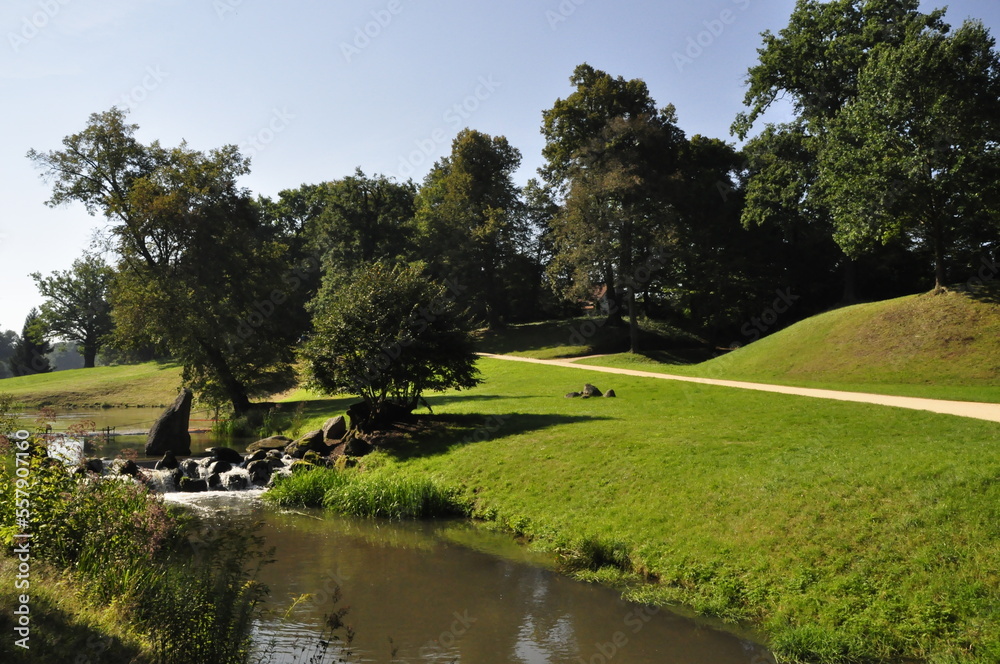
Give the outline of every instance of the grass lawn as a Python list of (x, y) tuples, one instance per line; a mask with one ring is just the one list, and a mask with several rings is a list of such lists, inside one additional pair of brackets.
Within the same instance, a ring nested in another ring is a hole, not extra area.
[(12, 393), (26, 407), (56, 406), (62, 408), (80, 408), (134, 406), (159, 407), (171, 404), (176, 397), (181, 384), (181, 369), (177, 365), (152, 363), (71, 370), (31, 376), (0, 379), (0, 392)]
[[(1000, 425), (922, 412), (618, 376), (484, 359), (480, 364), (487, 380), (480, 388), (433, 397), (430, 404), (447, 428), (391, 448), (388, 463), (404, 476), (427, 477), (461, 489), (475, 514), (563, 553), (587, 580), (622, 581), (625, 570), (652, 580), (629, 591), (636, 599), (689, 606), (704, 614), (756, 625), (786, 662), (896, 662), (906, 658), (943, 662), (1000, 662)], [(588, 382), (618, 391), (618, 399), (567, 399), (562, 396)], [(345, 405), (337, 400), (317, 421)]]

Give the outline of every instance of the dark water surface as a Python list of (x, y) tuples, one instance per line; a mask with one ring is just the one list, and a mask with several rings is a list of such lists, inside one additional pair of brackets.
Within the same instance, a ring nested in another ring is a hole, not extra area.
[[(271, 588), (268, 606), (274, 613), (259, 627), (265, 640), (273, 639), (273, 662), (306, 662), (306, 657), (297, 654), (304, 645), (311, 653), (325, 617), (334, 609), (330, 596), (339, 584), (343, 591), (341, 606), (351, 607), (345, 621), (356, 628), (353, 662), (464, 662), (474, 664), (610, 663), (659, 664), (759, 664), (772, 661), (763, 648), (753, 642), (662, 610), (624, 602), (614, 590), (572, 580), (553, 571), (551, 557), (533, 553), (504, 536), (490, 533), (461, 521), (391, 523), (341, 518), (313, 511), (283, 512), (262, 505), (250, 492), (169, 496), (219, 518), (261, 520), (267, 545), (275, 547), (275, 562), (264, 569), (260, 579)], [(279, 617), (293, 605), (293, 598), (307, 593), (313, 597), (293, 607), (284, 620)], [(390, 638), (398, 651), (392, 660)]]

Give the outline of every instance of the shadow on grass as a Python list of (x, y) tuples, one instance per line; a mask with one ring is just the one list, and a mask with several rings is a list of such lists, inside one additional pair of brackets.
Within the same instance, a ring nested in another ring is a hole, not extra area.
[(15, 646), (14, 623), (11, 619), (13, 607), (0, 618), (0, 627), (5, 635), (0, 646), (0, 661), (7, 663), (67, 662), (82, 661), (121, 664), (138, 661), (139, 651), (97, 631), (92, 627), (81, 623), (75, 618), (52, 603), (48, 597), (32, 593), (30, 606), (31, 616), (29, 650)]
[(385, 431), (378, 446), (395, 459), (402, 460), (443, 454), (454, 448), (470, 444), (490, 443), (497, 438), (538, 431), (561, 425), (611, 419), (607, 417), (557, 414), (534, 414), (511, 413), (500, 415), (459, 414), (423, 415), (416, 418), (415, 422), (395, 425), (391, 430)]

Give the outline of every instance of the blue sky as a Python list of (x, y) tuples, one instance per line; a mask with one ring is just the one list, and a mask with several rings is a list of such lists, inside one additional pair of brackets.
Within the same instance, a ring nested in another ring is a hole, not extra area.
[[(583, 61), (614, 75), (645, 80), (659, 105), (675, 104), (681, 127), (688, 133), (731, 139), (727, 129), (741, 106), (746, 69), (755, 62), (761, 31), (784, 28), (795, 0), (615, 0), (510, 0), (506, 2), (443, 0), (358, 0), (351, 2), (251, 0), (6, 0), (0, 7), (0, 88), (4, 107), (0, 133), (0, 329), (20, 329), (26, 313), (41, 300), (28, 274), (66, 269), (89, 246), (103, 220), (88, 216), (80, 205), (52, 210), (44, 206), (50, 190), (24, 155), (30, 149), (59, 149), (61, 138), (84, 128), (88, 115), (115, 106), (131, 108), (131, 120), (141, 126), (139, 139), (173, 145), (184, 139), (197, 150), (235, 143), (253, 158), (253, 170), (243, 183), (257, 193), (273, 196), (283, 189), (339, 178), (360, 167), (367, 172), (422, 179), (435, 160), (449, 154), (451, 139), (465, 126), (505, 137), (523, 153), (522, 184), (541, 166), (541, 112), (572, 91), (567, 78)], [(1000, 35), (1000, 4), (993, 0), (955, 0), (947, 16), (954, 25), (969, 17), (982, 19), (995, 35)]]

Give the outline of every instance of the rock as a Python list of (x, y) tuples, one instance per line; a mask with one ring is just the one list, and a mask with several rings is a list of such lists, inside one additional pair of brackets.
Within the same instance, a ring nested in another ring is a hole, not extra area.
[(135, 462), (131, 460), (127, 460), (121, 467), (118, 471), (118, 475), (126, 475), (134, 477), (137, 477), (139, 473), (139, 469)]
[(87, 471), (95, 473), (99, 475), (103, 474), (104, 467), (104, 463), (102, 459), (93, 459), (86, 461), (85, 468)]
[(225, 447), (211, 447), (206, 450), (206, 452), (211, 454), (214, 459), (218, 461), (224, 461), (236, 465), (243, 463), (243, 456), (237, 451), (231, 448)]
[(373, 447), (369, 442), (359, 435), (355, 434), (347, 437), (345, 441), (343, 450), (346, 455), (358, 457), (367, 455), (373, 451)]
[(612, 389), (607, 391), (604, 395), (604, 397), (609, 398), (613, 398), (617, 397), (615, 390)]
[(570, 392), (565, 395), (565, 398), (577, 398), (582, 396), (582, 394), (578, 392)]
[(233, 465), (227, 461), (214, 461), (208, 468), (208, 474), (222, 474), (230, 471), (233, 469)]
[(245, 449), (248, 454), (256, 453), (258, 450), (269, 451), (274, 450), (283, 451), (293, 440), (285, 436), (275, 436), (260, 440), (251, 444)]
[(180, 491), (185, 492), (203, 492), (208, 490), (208, 482), (203, 479), (194, 479), (187, 477), (182, 477), (179, 486)]
[(267, 452), (267, 458), (272, 459), (281, 459), (283, 456), (283, 451), (275, 450), (271, 450)]
[(251, 481), (255, 484), (264, 485), (269, 481), (272, 474), (272, 467), (267, 460), (257, 460), (252, 462), (247, 466), (247, 470), (250, 475)]
[(149, 431), (145, 448), (146, 456), (158, 456), (170, 451), (179, 456), (190, 456), (191, 437), (188, 431), (191, 406), (193, 395), (190, 389), (184, 389), (170, 407), (165, 410)]
[(199, 471), (200, 465), (197, 459), (187, 459), (180, 463), (179, 468), (183, 474), (185, 476), (189, 478), (198, 478), (200, 474)]
[(160, 461), (156, 462), (154, 469), (159, 470), (173, 470), (179, 468), (179, 464), (173, 452), (168, 450)]
[(590, 397), (602, 397), (603, 393), (595, 386), (590, 384), (586, 384), (583, 391), (583, 396)]
[(247, 456), (241, 465), (245, 468), (255, 461), (259, 461), (265, 459), (268, 453), (263, 450), (258, 450), (251, 455)]
[(268, 457), (265, 461), (270, 468), (275, 469), (284, 468), (285, 464), (284, 460), (280, 457)]
[(297, 459), (303, 458), (306, 453), (310, 451), (314, 451), (320, 454), (324, 454), (328, 451), (325, 441), (325, 435), (322, 430), (316, 430), (310, 432), (288, 445), (285, 449), (285, 454)]
[(342, 415), (329, 419), (325, 422), (322, 428), (325, 440), (341, 440), (347, 432), (347, 424), (346, 420)]
[(209, 490), (222, 490), (223, 486), (222, 480), (220, 474), (211, 474), (207, 479), (207, 486)]
[(239, 474), (232, 474), (226, 476), (223, 481), (226, 489), (232, 491), (239, 491), (249, 488), (249, 482), (246, 476)]

